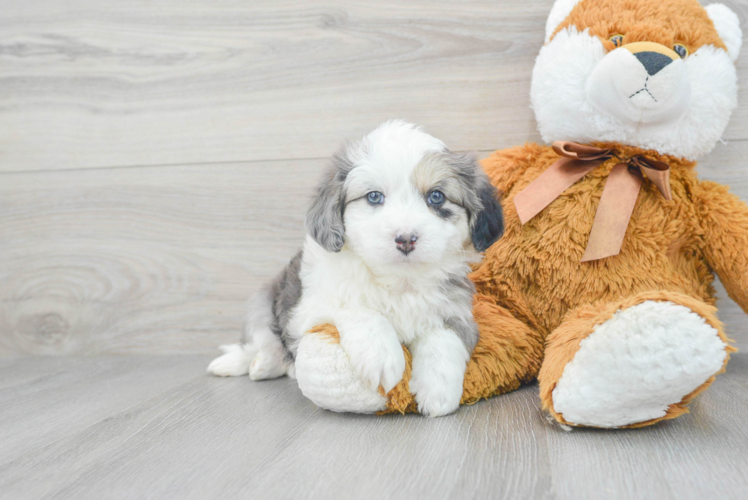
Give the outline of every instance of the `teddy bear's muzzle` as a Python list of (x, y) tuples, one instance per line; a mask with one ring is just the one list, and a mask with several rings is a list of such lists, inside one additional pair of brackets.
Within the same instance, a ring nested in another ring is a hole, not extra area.
[(636, 42), (622, 46), (628, 51), (632, 53), (639, 62), (643, 65), (649, 76), (654, 76), (661, 70), (681, 58), (674, 51), (660, 44), (651, 42)]
[(691, 87), (684, 61), (672, 50), (662, 45), (651, 42), (637, 42), (622, 46), (608, 53), (593, 71), (587, 83), (587, 92), (590, 102), (600, 111), (624, 122), (639, 124), (655, 124), (659, 125), (679, 120), (686, 112), (690, 103)]

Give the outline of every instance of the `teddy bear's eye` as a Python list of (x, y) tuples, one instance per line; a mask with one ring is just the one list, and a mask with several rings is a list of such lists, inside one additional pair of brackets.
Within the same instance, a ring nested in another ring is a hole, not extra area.
[(674, 45), (673, 50), (679, 55), (681, 59), (683, 59), (689, 54), (688, 49), (682, 44), (678, 43)]
[(617, 35), (612, 35), (609, 39), (616, 47), (620, 47), (622, 44), (623, 39), (623, 35), (619, 34), (615, 34)]

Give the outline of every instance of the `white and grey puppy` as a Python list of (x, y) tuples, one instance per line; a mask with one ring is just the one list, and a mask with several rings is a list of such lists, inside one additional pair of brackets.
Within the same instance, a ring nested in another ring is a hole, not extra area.
[(278, 277), (250, 301), (248, 318), (242, 343), (223, 347), (225, 354), (212, 362), (207, 371), (220, 376), (248, 375), (254, 380), (294, 375), (294, 360), (299, 339), (312, 327), (326, 323), (334, 324), (340, 332), (340, 341), (362, 379), (374, 387), (382, 386), (387, 393), (401, 380), (405, 366), (401, 343), (408, 346), (413, 356), (411, 388), (421, 413), (435, 417), (453, 412), (460, 404), (465, 368), (479, 335), (472, 314), (473, 286), (467, 276), (480, 251), (487, 249), (503, 232), (503, 218), (497, 194), (473, 156), (450, 152), (441, 141), (402, 121), (389, 121), (335, 155), (330, 169), (326, 173), (306, 216), (307, 237), (303, 248)]

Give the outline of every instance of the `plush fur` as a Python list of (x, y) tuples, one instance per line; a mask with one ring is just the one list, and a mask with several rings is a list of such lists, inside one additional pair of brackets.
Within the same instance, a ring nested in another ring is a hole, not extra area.
[[(466, 365), (479, 336), (471, 308), (474, 287), (467, 277), (472, 262), (503, 233), (503, 220), (496, 192), (472, 156), (449, 152), (441, 141), (402, 121), (389, 121), (357, 142), (349, 143), (334, 158), (307, 213), (307, 237), (303, 249), (277, 279), (251, 300), (243, 344), (224, 347), (225, 354), (212, 362), (208, 369), (213, 374), (231, 376), (249, 373), (251, 379), (274, 378), (296, 370), (294, 362), (302, 335), (317, 324), (332, 323), (340, 330), (340, 343), (351, 364), (350, 371), (361, 380), (351, 384), (356, 389), (371, 388), (373, 401), (380, 385), (388, 392), (402, 379), (406, 361), (400, 344), (407, 345), (413, 354), (412, 388), (420, 411), (432, 417), (451, 413), (459, 404)], [(301, 375), (309, 372), (307, 363), (299, 366)], [(357, 403), (358, 412), (365, 408)]]
[[(731, 297), (748, 312), (748, 207), (723, 186), (697, 179), (694, 159), (710, 150), (722, 133), (736, 102), (736, 74), (732, 64), (742, 39), (736, 17), (725, 6), (702, 7), (694, 0), (558, 0), (547, 23), (547, 43), (540, 52), (533, 76), (532, 103), (545, 141), (566, 139), (615, 149), (617, 157), (599, 165), (523, 226), (513, 204), (514, 197), (560, 158), (549, 146), (532, 144), (495, 152), (482, 165), (494, 186), (504, 193), (506, 236), (490, 247), (470, 277), (476, 285), (473, 313), (481, 334), (464, 378), (463, 404), (505, 392), (538, 378), (542, 407), (562, 424), (601, 427), (639, 427), (684, 414), (691, 399), (707, 388), (727, 364), (732, 347), (716, 315), (713, 282), (716, 271)], [(672, 200), (667, 201), (649, 181), (644, 179), (619, 256), (580, 263), (608, 174), (617, 162), (642, 154), (670, 165)], [(381, 412), (415, 411), (406, 364), (405, 378), (379, 403)], [(326, 339), (317, 355), (332, 356), (337, 347), (334, 330), (326, 326), (309, 338)], [(344, 410), (355, 395), (343, 391), (326, 403)], [(675, 51), (675, 44), (684, 44), (690, 53), (682, 60)], [(657, 100), (638, 100), (645, 85)], [(623, 36), (620, 48), (608, 39), (616, 33)], [(322, 393), (332, 394), (342, 386), (335, 382)], [(643, 52), (653, 52), (666, 56), (667, 60)], [(638, 118), (631, 113), (638, 106)]]
[[(709, 152), (720, 138), (737, 103), (737, 78), (733, 62), (735, 54), (729, 54), (706, 10), (694, 0), (670, 0), (663, 2), (643, 0), (581, 0), (553, 31), (549, 41), (540, 51), (533, 73), (531, 98), (540, 131), (545, 141), (567, 140), (579, 142), (604, 141), (619, 142), (680, 157), (695, 159)], [(644, 41), (657, 43), (663, 48), (672, 49), (675, 44), (683, 44), (690, 53), (685, 59), (678, 58), (654, 75), (649, 75), (643, 66), (627, 49), (631, 44)], [(722, 7), (712, 9), (723, 30), (734, 41), (739, 28)], [(623, 33), (623, 45), (617, 48), (609, 38)], [(734, 53), (739, 49), (739, 43), (731, 41)]]
[[(649, 300), (618, 311), (609, 319), (596, 326), (590, 334), (580, 341), (578, 350), (567, 364), (552, 393), (553, 410), (575, 424), (615, 427), (661, 418), (666, 415), (669, 406), (677, 404), (687, 395), (721, 369), (727, 356), (725, 342), (721, 339), (717, 330), (689, 308), (671, 301), (661, 302)], [(673, 336), (672, 324), (679, 325), (678, 336)]]

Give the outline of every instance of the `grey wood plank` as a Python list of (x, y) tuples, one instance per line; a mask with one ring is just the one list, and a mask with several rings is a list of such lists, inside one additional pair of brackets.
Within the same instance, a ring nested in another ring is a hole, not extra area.
[[(33, 448), (0, 468), (0, 478), (5, 478), (2, 490), (15, 498), (156, 498), (199, 497), (197, 490), (205, 493), (202, 498), (216, 497), (204, 489), (205, 482), (215, 489), (234, 478), (240, 479), (246, 469), (282, 444), (286, 435), (304, 427), (305, 421), (316, 416), (313, 405), (302, 397), (291, 380), (271, 381), (265, 384), (249, 384), (247, 379), (219, 379), (207, 376), (204, 371), (208, 358), (154, 357), (166, 365), (171, 360), (191, 360), (192, 373), (183, 379), (183, 383), (169, 392), (154, 397), (145, 395), (137, 404), (124, 408), (110, 417), (69, 433), (63, 438), (44, 446)], [(88, 358), (89, 363), (107, 364), (108, 357)], [(146, 363), (142, 369), (144, 376), (157, 374)], [(131, 356), (126, 359), (144, 359)]]
[[(10, 425), (21, 446), (13, 449), (0, 448), (0, 491), (4, 498), (264, 498), (535, 498), (581, 499), (592, 498), (646, 499), (651, 498), (742, 498), (748, 486), (747, 433), (742, 424), (748, 414), (748, 356), (737, 353), (728, 371), (692, 406), (692, 413), (674, 421), (641, 430), (604, 431), (582, 430), (564, 431), (540, 415), (536, 385), (463, 408), (451, 416), (432, 420), (415, 415), (382, 417), (333, 413), (321, 410), (303, 398), (294, 381), (286, 379), (255, 383), (246, 378), (220, 379), (203, 374), (208, 357), (187, 356), (60, 358), (30, 358), (28, 363), (0, 359), (0, 368), (11, 367), (21, 375), (9, 399), (7, 391), (0, 393), (4, 407), (13, 407), (13, 411), (0, 413), (0, 430)], [(59, 371), (67, 376), (35, 378)], [(36, 436), (47, 426), (55, 431)], [(160, 384), (165, 374), (170, 384)]]
[[(318, 498), (328, 495), (334, 498), (344, 498), (355, 490), (360, 498), (551, 498), (548, 453), (545, 436), (547, 429), (537, 410), (537, 390), (529, 387), (496, 399), (461, 408), (456, 415), (431, 420), (417, 415), (380, 417), (381, 422), (368, 417), (333, 416), (329, 414), (317, 420), (287, 448), (262, 470), (256, 471), (258, 480), (252, 488), (274, 498)], [(332, 477), (329, 482), (316, 479), (327, 471), (346, 471)], [(290, 474), (295, 480), (286, 482), (281, 480), (284, 474)], [(277, 467), (282, 469), (282, 473), (266, 472)], [(312, 459), (313, 450), (321, 450)]]
[(326, 160), (310, 160), (198, 166), (5, 174), (13, 182), (0, 182), (0, 347), (0, 352), (38, 354), (165, 352), (182, 353), (213, 352), (218, 344), (237, 340), (247, 298), (265, 280), (280, 271), (304, 241), (303, 213), (312, 189)]
[(0, 16), (0, 44), (5, 47), (0, 84), (5, 89), (0, 99), (0, 129), (11, 132), (0, 136), (3, 171), (131, 165), (171, 164), (326, 157), (342, 137), (363, 133), (387, 118), (402, 117), (426, 125), (457, 149), (495, 148), (497, 139), (516, 144), (535, 134), (526, 98), (533, 57), (542, 42), (542, 28), (550, 1), (523, 5), (488, 2), (416, 2), (276, 1), (237, 2), (205, 0), (187, 3), (172, 0), (100, 2), (77, 0), (65, 4), (6, 2)]
[[(424, 2), (387, 0), (377, 2), (270, 0), (248, 2), (218, 1), (136, 0), (100, 2), (89, 0), (31, 2), (8, 0), (0, 11), (0, 131), (0, 171), (14, 171), (326, 157), (342, 137), (361, 134), (387, 118), (400, 117), (422, 124), (457, 150), (489, 150), (538, 139), (529, 103), (529, 83), (534, 60), (542, 44), (544, 26), (552, 1), (521, 2), (484, 0)], [(724, 137), (745, 140), (748, 111), (743, 105), (736, 113)], [(747, 2), (726, 1), (746, 20)], [(740, 62), (741, 81), (748, 80), (748, 67)], [(748, 90), (740, 89), (741, 100), (745, 103)]]
[(745, 428), (748, 406), (745, 393), (748, 388), (748, 357), (744, 354), (736, 354), (733, 358), (726, 374), (720, 376), (710, 388), (693, 402), (690, 414), (676, 420), (637, 430), (600, 431), (587, 429), (577, 429), (567, 433), (548, 433), (555, 492), (559, 499), (697, 499), (709, 498), (732, 499), (744, 499), (748, 488), (748, 432)]
[(142, 399), (157, 396), (184, 383), (185, 377), (194, 379), (196, 363), (193, 358), (187, 356), (167, 358), (130, 358), (126, 357), (108, 358), (102, 361), (83, 358), (40, 358), (28, 357), (12, 359), (0, 359), (3, 381), (0, 387), (0, 442), (2, 446), (0, 465), (16, 459), (23, 451), (54, 442), (139, 403)]

